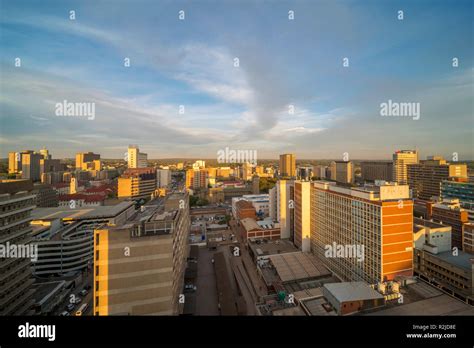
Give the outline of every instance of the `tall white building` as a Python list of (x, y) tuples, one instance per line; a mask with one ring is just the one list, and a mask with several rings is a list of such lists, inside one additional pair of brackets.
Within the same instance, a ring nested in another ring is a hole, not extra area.
[(128, 150), (128, 167), (131, 168), (146, 168), (147, 166), (147, 154), (145, 153), (141, 153), (137, 145), (129, 145)]

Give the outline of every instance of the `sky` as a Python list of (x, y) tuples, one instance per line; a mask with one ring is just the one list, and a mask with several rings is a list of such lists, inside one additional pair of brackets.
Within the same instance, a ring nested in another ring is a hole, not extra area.
[[(278, 154), (291, 152), (301, 159), (342, 159), (346, 152), (351, 159), (389, 159), (396, 150), (417, 148), (422, 156), (443, 155), (449, 160), (455, 152), (460, 160), (474, 160), (474, 134), (473, 1), (387, 1), (320, 1), (204, 0), (182, 1), (97, 1), (12, 1), (0, 0), (0, 157), (6, 157), (9, 151), (48, 148), (55, 158), (73, 157), (76, 152), (94, 151), (104, 158), (122, 158), (128, 144), (136, 144), (153, 159), (175, 157), (214, 158), (221, 149), (256, 150), (258, 158), (276, 158)], [(381, 104), (390, 101), (398, 103), (420, 103), (420, 118), (381, 116)], [(95, 117), (61, 117), (56, 114), (56, 105), (65, 100), (72, 103), (95, 103)], [(295, 19), (289, 20), (289, 11), (293, 11)], [(458, 66), (453, 68), (453, 58), (457, 58)], [(184, 20), (179, 19), (180, 11), (184, 11)], [(131, 66), (124, 64), (127, 57)]]

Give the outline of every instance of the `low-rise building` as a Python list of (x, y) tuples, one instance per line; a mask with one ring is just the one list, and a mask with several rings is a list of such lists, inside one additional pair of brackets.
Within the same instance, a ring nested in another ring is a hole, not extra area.
[(324, 284), (323, 289), (323, 294), (324, 296), (336, 311), (340, 315), (347, 315), (366, 310), (367, 310), (385, 306), (385, 297), (375, 290), (366, 283), (361, 281), (357, 282), (349, 282)]

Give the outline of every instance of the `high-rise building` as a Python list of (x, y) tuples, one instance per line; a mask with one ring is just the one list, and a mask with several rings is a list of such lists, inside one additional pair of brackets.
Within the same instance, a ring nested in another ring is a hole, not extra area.
[(246, 181), (250, 181), (252, 178), (252, 173), (253, 167), (251, 163), (245, 162), (239, 167), (240, 173), (240, 178)]
[(448, 164), (443, 158), (435, 156), (437, 157), (430, 157), (426, 160), (422, 160), (417, 164), (408, 164), (408, 183), (413, 193), (413, 197), (418, 199), (429, 200), (433, 197), (441, 197), (441, 184), (443, 180), (447, 180), (452, 177), (467, 178), (467, 166), (464, 164)]
[(310, 237), (311, 233), (310, 222), (310, 197), (311, 183), (308, 181), (301, 181), (297, 180), (294, 185), (294, 244), (304, 252), (309, 252), (311, 248)]
[(327, 176), (327, 171), (328, 167), (327, 166), (319, 165), (315, 165), (317, 166), (313, 166), (313, 174), (316, 178), (324, 180), (326, 179), (330, 179)]
[(390, 183), (384, 183), (378, 186), (368, 186), (353, 188), (342, 187), (333, 182), (318, 181), (311, 185), (311, 249), (323, 262), (328, 268), (345, 281), (364, 281), (370, 284), (375, 284), (393, 280), (397, 275), (411, 276), (413, 272), (413, 202), (410, 198), (409, 187), (405, 185), (398, 185)]
[(95, 154), (92, 152), (88, 152), (86, 153), (77, 153), (76, 155), (76, 159), (75, 164), (76, 170), (88, 170), (90, 166), (94, 165), (94, 170), (100, 170), (100, 168), (98, 169), (95, 168), (96, 165), (90, 164), (88, 163), (100, 160), (100, 154)]
[(260, 192), (260, 178), (256, 173), (252, 178), (252, 193), (256, 195), (258, 195)]
[(393, 181), (397, 182), (400, 185), (404, 185), (408, 183), (408, 176), (407, 178), (408, 172), (407, 165), (412, 164), (418, 164), (418, 154), (417, 150), (398, 150), (393, 155), (393, 176), (392, 174)]
[(64, 169), (62, 165), (61, 164), (59, 159), (46, 159), (42, 158), (44, 159), (40, 159), (40, 175), (45, 174), (43, 173), (59, 172), (63, 170)]
[(33, 291), (31, 287), (34, 281), (31, 269), (31, 263), (35, 256), (33, 247), (30, 243), (32, 238), (31, 213), (35, 207), (36, 196), (32, 193), (33, 187), (31, 180), (0, 180), (0, 208), (2, 212), (0, 216), (0, 245), (4, 246), (4, 251), (16, 249), (16, 256), (3, 255), (0, 259), (0, 315), (4, 316), (9, 315), (31, 315), (30, 310), (34, 302), (33, 297)]
[(474, 254), (474, 223), (468, 222), (470, 223), (467, 223), (463, 224), (463, 229), (462, 233), (463, 239), (463, 243), (462, 247), (463, 251), (467, 253)]
[(196, 189), (207, 188), (209, 183), (208, 175), (208, 171), (204, 168), (200, 168), (202, 169), (188, 169), (186, 172), (186, 188), (189, 189)]
[(392, 181), (393, 173), (393, 162), (371, 161), (365, 161), (360, 163), (362, 180), (374, 182), (376, 180)]
[(8, 173), (11, 174), (17, 173), (21, 172), (22, 168), (21, 158), (22, 156), (20, 152), (9, 152), (9, 157), (8, 155), (9, 162)]
[(349, 161), (332, 161), (331, 164), (331, 180), (334, 180), (339, 183), (348, 184), (354, 183), (354, 167), (353, 162)]
[(41, 180), (40, 171), (40, 160), (42, 159), (42, 155), (35, 153), (32, 151), (22, 153), (21, 161), (22, 165), (22, 179), (31, 179), (33, 182)]
[(145, 199), (149, 198), (155, 193), (156, 187), (156, 172), (154, 168), (136, 168), (132, 169), (128, 168), (122, 175), (118, 180), (118, 198)]
[(159, 188), (163, 188), (168, 186), (171, 182), (171, 171), (168, 169), (157, 169), (157, 187)]
[(297, 170), (297, 179), (299, 180), (310, 181), (313, 175), (313, 168), (311, 167), (298, 167)]
[(295, 154), (282, 154), (280, 155), (279, 168), (279, 172), (281, 177), (296, 177), (296, 158)]
[(187, 194), (174, 194), (168, 196), (164, 206), (152, 203), (145, 205), (139, 213), (122, 225), (118, 225), (113, 227), (105, 226), (94, 231), (94, 289), (93, 298), (95, 315), (176, 315), (180, 313), (179, 302), (179, 297), (184, 286), (184, 274), (188, 253), (188, 239), (190, 224), (188, 198)]
[(148, 164), (147, 159), (147, 155), (146, 153), (142, 153), (139, 151), (139, 147), (136, 145), (129, 145), (128, 150), (128, 158), (127, 156), (128, 164), (128, 168), (146, 168)]
[(39, 152), (43, 157), (43, 159), (49, 160), (53, 157), (49, 154), (49, 150), (45, 148), (41, 149)]
[(457, 247), (458, 249), (462, 249), (463, 241), (462, 233), (463, 225), (469, 221), (468, 216), (468, 210), (461, 208), (460, 204), (459, 199), (447, 199), (440, 202), (436, 203), (432, 205), (431, 213), (430, 217), (434, 220), (444, 224), (452, 227), (452, 239), (451, 243), (453, 247)]
[(276, 184), (276, 194), (277, 200), (276, 204), (277, 210), (277, 221), (279, 222), (281, 231), (281, 239), (292, 239), (294, 235), (294, 180), (279, 180)]
[(448, 180), (443, 180), (441, 183), (441, 199), (459, 199), (460, 203), (463, 208), (470, 209), (474, 209), (474, 182), (469, 182), (465, 179), (455, 178), (451, 178)]
[(278, 211), (277, 207), (278, 201), (277, 192), (277, 188), (275, 185), (273, 188), (269, 189), (269, 216), (272, 220), (273, 222), (277, 222), (278, 220)]

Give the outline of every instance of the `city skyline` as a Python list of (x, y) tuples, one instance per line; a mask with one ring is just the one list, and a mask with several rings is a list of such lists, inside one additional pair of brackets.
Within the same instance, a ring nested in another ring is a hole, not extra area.
[[(393, 2), (385, 4), (370, 2), (337, 3), (326, 1), (233, 4), (194, 4), (183, 2), (144, 3), (148, 6), (128, 4), (114, 8), (105, 3), (71, 1), (64, 4), (46, 1), (40, 5), (20, 2), (2, 4), (0, 47), (4, 53), (2, 59), (0, 157), (6, 158), (10, 151), (47, 147), (56, 158), (67, 158), (78, 152), (97, 151), (104, 158), (122, 158), (128, 144), (138, 143), (150, 159), (171, 158), (214, 158), (219, 150), (226, 148), (256, 150), (260, 159), (277, 159), (280, 153), (295, 153), (297, 159), (340, 159), (346, 151), (351, 159), (389, 160), (396, 150), (418, 148), (422, 159), (430, 155), (440, 155), (449, 160), (457, 152), (459, 160), (474, 160), (472, 87), (473, 81), (472, 51), (466, 43), (473, 40), (470, 20), (473, 5), (466, 0), (450, 4), (435, 0), (428, 9), (420, 3)], [(381, 103), (419, 103), (419, 118), (382, 116)], [(58, 117), (56, 104), (63, 103), (94, 103), (94, 117)], [(16, 58), (21, 58), (21, 66), (15, 67)], [(403, 20), (397, 18), (403, 9)]]

